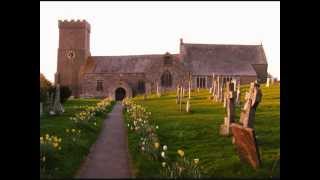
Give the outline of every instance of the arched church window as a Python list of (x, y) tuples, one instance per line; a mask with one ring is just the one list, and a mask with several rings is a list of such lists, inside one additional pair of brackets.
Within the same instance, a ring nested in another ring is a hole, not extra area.
[(138, 83), (138, 89), (139, 93), (144, 93), (145, 91), (145, 82), (143, 80), (139, 80)]
[(168, 71), (166, 71), (162, 74), (161, 79), (161, 86), (166, 87), (171, 87), (172, 85), (172, 77), (170, 72)]
[(97, 84), (96, 89), (98, 91), (103, 91), (103, 81), (101, 80), (97, 80)]

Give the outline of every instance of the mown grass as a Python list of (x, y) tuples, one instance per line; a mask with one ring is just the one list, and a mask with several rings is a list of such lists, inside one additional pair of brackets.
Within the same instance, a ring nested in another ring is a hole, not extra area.
[[(40, 175), (46, 178), (72, 178), (89, 152), (91, 145), (95, 142), (100, 131), (102, 126), (103, 121), (106, 117), (106, 115), (97, 116), (97, 126), (94, 126), (81, 131), (81, 136), (79, 140), (76, 144), (67, 136), (66, 129), (70, 129), (75, 128), (74, 124), (69, 118), (80, 112), (85, 109), (78, 106), (93, 106), (97, 104), (101, 100), (97, 99), (75, 99), (73, 100), (68, 100), (64, 105), (65, 111), (66, 112), (59, 116), (53, 116), (45, 115), (41, 117), (40, 124), (40, 137), (46, 134), (55, 135), (62, 137), (62, 149), (58, 153), (59, 159), (53, 166), (57, 168), (45, 173), (45, 174)], [(110, 113), (112, 106), (108, 110)]]
[[(133, 98), (140, 104), (146, 107), (148, 111), (152, 112), (152, 117), (159, 126), (157, 133), (159, 137), (161, 144), (168, 146), (168, 154), (172, 160), (177, 157), (177, 149), (183, 149), (187, 158), (200, 158), (200, 164), (202, 168), (202, 175), (205, 177), (238, 177), (251, 178), (253, 177), (266, 178), (280, 175), (280, 166), (271, 174), (272, 167), (280, 152), (280, 84), (274, 85), (267, 89), (263, 83), (262, 88), (263, 98), (257, 110), (256, 115), (255, 128), (262, 161), (262, 167), (257, 170), (252, 169), (249, 165), (241, 162), (235, 150), (230, 137), (223, 137), (219, 135), (219, 128), (223, 121), (225, 114), (225, 110), (222, 104), (218, 103), (214, 103), (208, 99), (209, 94), (208, 90), (202, 90), (199, 92), (192, 92), (191, 105), (192, 113), (180, 112), (179, 107), (175, 101), (175, 93), (173, 92), (159, 98), (154, 95), (146, 100), (141, 97)], [(158, 177), (161, 166), (161, 162), (151, 161), (144, 156), (140, 154), (137, 148), (138, 138), (134, 133), (128, 130), (129, 148), (133, 163), (135, 175), (138, 177)], [(245, 91), (248, 89), (248, 85), (241, 87), (242, 96), (242, 104)], [(239, 119), (240, 107), (237, 107), (237, 122)]]

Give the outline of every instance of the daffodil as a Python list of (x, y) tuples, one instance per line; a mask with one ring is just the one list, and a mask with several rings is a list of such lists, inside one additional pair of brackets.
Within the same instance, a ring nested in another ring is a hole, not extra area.
[(57, 148), (58, 147), (58, 143), (54, 143), (52, 144), (54, 148)]
[(160, 145), (157, 141), (155, 144), (154, 144), (156, 149), (158, 149)]
[(159, 126), (157, 124), (156, 129), (159, 129)]
[(182, 158), (184, 155), (184, 151), (179, 149), (177, 152)]
[(165, 157), (165, 152), (163, 151), (162, 150), (161, 155), (164, 159)]
[(72, 129), (72, 132), (75, 132), (75, 129)]
[(162, 162), (162, 167), (165, 167), (166, 166), (166, 162)]
[(199, 158), (195, 158), (197, 159), (194, 159), (194, 163), (197, 164), (198, 164), (199, 160)]
[(167, 149), (167, 145), (164, 145), (163, 148), (164, 151), (168, 150)]

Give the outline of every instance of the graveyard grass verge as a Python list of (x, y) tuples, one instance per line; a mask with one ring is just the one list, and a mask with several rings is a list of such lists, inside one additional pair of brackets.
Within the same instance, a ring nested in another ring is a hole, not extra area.
[[(133, 98), (137, 103), (143, 105), (146, 109), (152, 113), (151, 117), (159, 127), (157, 134), (162, 145), (168, 145), (167, 155), (172, 159), (177, 158), (177, 149), (183, 149), (185, 154), (191, 158), (199, 158), (199, 164), (202, 169), (202, 177), (261, 178), (280, 177), (280, 167), (274, 165), (279, 162), (280, 152), (280, 84), (271, 85), (270, 88), (265, 87), (265, 84), (261, 84), (261, 88), (263, 96), (256, 113), (255, 129), (262, 162), (262, 167), (255, 171), (251, 166), (241, 162), (235, 150), (231, 137), (223, 137), (219, 135), (219, 129), (224, 120), (226, 114), (222, 104), (213, 102), (208, 99), (209, 94), (208, 90), (193, 91), (191, 99), (191, 113), (179, 112), (179, 106), (175, 101), (175, 91), (159, 97), (153, 95), (145, 100), (140, 96)], [(149, 160), (146, 156), (140, 153), (137, 147), (139, 141), (139, 137), (128, 129), (128, 143), (133, 165), (133, 172), (136, 177), (160, 177), (161, 162)], [(243, 106), (244, 98), (244, 94), (248, 89), (250, 85), (245, 85), (241, 87), (241, 107)], [(240, 107), (236, 106), (236, 120), (238, 123), (240, 116)], [(125, 119), (128, 120), (127, 113), (124, 112)], [(185, 103), (182, 107), (185, 108)]]
[(91, 146), (96, 140), (100, 132), (102, 125), (104, 119), (106, 119), (108, 113), (113, 109), (114, 101), (112, 101), (110, 106), (108, 106), (106, 113), (102, 114), (96, 116), (96, 126), (91, 126), (90, 128), (81, 130), (80, 137), (79, 135), (75, 144), (71, 138), (66, 131), (68, 129), (71, 133), (73, 128), (75, 128), (74, 122), (69, 118), (85, 109), (85, 106), (95, 106), (102, 99), (73, 99), (68, 101), (64, 103), (65, 113), (59, 116), (55, 116), (43, 115), (40, 121), (40, 136), (44, 136), (47, 134), (56, 136), (61, 137), (61, 150), (57, 154), (58, 160), (49, 166), (55, 167), (48, 171), (40, 173), (40, 178), (72, 178), (89, 152)]

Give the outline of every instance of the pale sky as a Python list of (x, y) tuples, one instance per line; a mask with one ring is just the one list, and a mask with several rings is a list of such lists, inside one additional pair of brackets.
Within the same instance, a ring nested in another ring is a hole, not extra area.
[(182, 38), (185, 43), (221, 44), (263, 44), (268, 63), (268, 72), (280, 79), (280, 2), (206, 2), (201, 2), (40, 2), (40, 72), (44, 74), (49, 80), (53, 82), (57, 66), (57, 54), (59, 34), (58, 27), (58, 20), (84, 19), (88, 21), (91, 25), (90, 47), (91, 55), (96, 56), (119, 55), (150, 54), (179, 53), (179, 39)]

